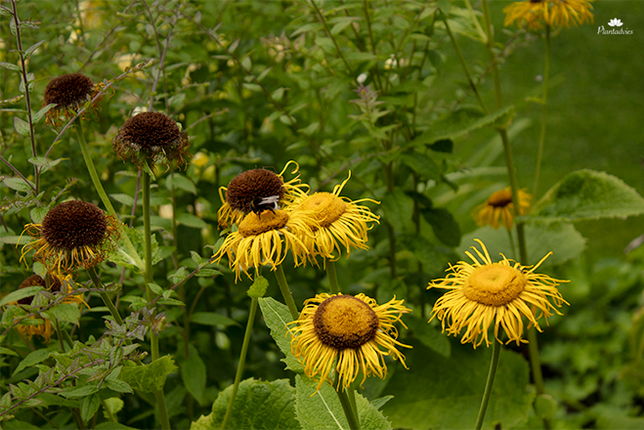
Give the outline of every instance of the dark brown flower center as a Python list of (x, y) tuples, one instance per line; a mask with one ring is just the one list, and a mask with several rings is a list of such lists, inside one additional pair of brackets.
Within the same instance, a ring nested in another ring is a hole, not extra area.
[(233, 208), (247, 213), (253, 211), (257, 202), (264, 198), (274, 196), (278, 196), (278, 200), (282, 198), (285, 192), (282, 179), (275, 173), (265, 169), (252, 169), (241, 173), (232, 180), (229, 185), (226, 192), (226, 202)]
[(512, 203), (512, 195), (510, 190), (501, 190), (492, 194), (489, 198), (487, 204), (493, 207), (504, 207)]
[(73, 73), (60, 76), (51, 80), (47, 86), (44, 93), (44, 100), (46, 104), (55, 103), (62, 107), (74, 106), (87, 100), (87, 98), (91, 93), (94, 87), (92, 80), (86, 76), (78, 73)]
[(57, 205), (47, 213), (42, 222), (41, 235), (51, 247), (68, 251), (85, 246), (95, 247), (99, 245), (105, 237), (108, 226), (108, 221), (102, 210), (93, 204), (81, 201), (69, 201)]
[(313, 317), (314, 329), (317, 336), (323, 344), (339, 350), (350, 349), (357, 349), (371, 340), (374, 339), (380, 326), (378, 317), (372, 308), (361, 300), (349, 295), (341, 295), (328, 298), (319, 305)]
[(181, 140), (181, 132), (176, 122), (164, 114), (156, 112), (144, 112), (128, 119), (119, 132), (118, 138), (122, 141), (131, 145), (135, 145), (141, 150), (155, 153), (163, 149), (170, 149)]
[[(35, 286), (42, 286), (44, 289), (47, 286), (45, 281), (40, 275), (34, 274), (25, 279), (20, 285), (19, 289)], [(48, 274), (47, 277), (49, 278), (50, 290), (51, 292), (61, 291), (62, 287), (60, 280), (56, 277), (52, 276)], [(18, 301), (19, 304), (27, 305), (31, 303), (33, 299), (33, 295), (32, 297), (26, 297)]]

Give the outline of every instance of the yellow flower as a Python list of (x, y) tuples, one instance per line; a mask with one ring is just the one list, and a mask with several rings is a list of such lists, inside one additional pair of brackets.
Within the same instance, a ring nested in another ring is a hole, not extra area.
[(355, 296), (339, 294), (333, 295), (322, 293), (306, 301), (299, 319), (290, 323), (289, 333), (292, 337), (291, 344), (291, 352), (303, 365), (306, 376), (318, 382), (317, 391), (323, 385), (334, 367), (337, 377), (337, 390), (348, 388), (362, 371), (363, 376), (361, 384), (372, 374), (384, 379), (388, 373), (384, 357), (391, 355), (395, 360), (399, 359), (406, 369), (404, 355), (397, 350), (395, 346), (412, 348), (397, 341), (398, 333), (394, 323), (399, 322), (406, 328), (401, 319), (401, 315), (412, 311), (402, 305), (404, 301), (393, 299), (380, 307), (375, 300), (362, 294)]
[[(62, 125), (62, 121), (67, 121), (76, 115), (77, 111), (94, 98), (101, 90), (104, 86), (104, 83), (94, 84), (92, 80), (86, 76), (79, 73), (72, 73), (63, 75), (55, 78), (50, 81), (45, 89), (43, 98), (44, 105), (53, 104), (57, 104), (46, 113), (46, 123), (51, 126), (58, 127)], [(89, 107), (95, 109), (102, 96), (93, 101), (95, 102)]]
[(562, 314), (555, 308), (567, 303), (556, 288), (558, 284), (570, 281), (554, 279), (547, 275), (534, 272), (552, 253), (548, 253), (536, 266), (522, 266), (518, 263), (513, 263), (501, 254), (503, 258), (499, 263), (493, 263), (483, 242), (475, 239), (481, 246), (484, 253), (473, 247), (478, 259), (469, 252), (465, 252), (475, 264), (462, 261), (450, 267), (451, 272), (444, 278), (432, 281), (427, 288), (439, 288), (450, 290), (439, 298), (433, 308), (431, 320), (436, 317), (442, 322), (442, 329), (450, 335), (459, 335), (465, 329), (461, 343), (473, 342), (474, 349), (484, 341), (489, 347), (488, 329), (494, 322), (494, 336), (500, 343), (499, 330), (501, 327), (508, 337), (507, 343), (514, 341), (518, 344), (527, 340), (522, 339), (524, 328), (523, 316), (527, 319), (530, 327), (534, 325), (538, 330), (542, 331), (537, 321), (542, 316), (546, 319), (555, 313)]
[[(41, 276), (34, 274), (25, 279), (18, 288), (20, 289), (35, 286), (41, 286), (48, 289), (53, 292), (60, 292), (68, 295), (63, 299), (63, 303), (77, 303), (86, 305), (81, 295), (77, 295), (71, 294), (73, 290), (71, 283), (71, 276), (53, 276), (49, 274), (47, 276), (49, 283), (47, 287), (47, 282)], [(29, 319), (42, 320), (43, 322), (35, 325), (31, 324), (16, 325), (16, 329), (24, 336), (30, 339), (33, 335), (37, 335), (42, 338), (45, 342), (49, 343), (53, 330), (50, 320), (33, 315)], [(34, 297), (27, 297), (17, 301), (9, 303), (8, 306), (15, 305), (24, 305), (28, 306), (32, 304)]]
[[(512, 201), (512, 195), (510, 187), (495, 192), (488, 198), (487, 202), (474, 209), (473, 216), (479, 226), (490, 225), (497, 230), (500, 227), (499, 218), (501, 218), (502, 224), (506, 229), (511, 230), (515, 216), (514, 205)], [(518, 191), (520, 211), (520, 215), (526, 214), (530, 207), (530, 201), (532, 197), (529, 193), (523, 190)]]
[(228, 235), (214, 257), (214, 261), (218, 263), (224, 255), (228, 255), (229, 265), (235, 272), (237, 282), (243, 271), (250, 279), (249, 268), (254, 267), (256, 272), (262, 265), (270, 265), (273, 271), (283, 262), (290, 249), (296, 266), (305, 264), (308, 254), (312, 252), (300, 238), (312, 234), (310, 225), (312, 221), (305, 212), (289, 212), (284, 210), (276, 209), (274, 210), (265, 210), (260, 213), (248, 213), (238, 225), (238, 229)]
[(106, 216), (102, 210), (93, 204), (82, 201), (68, 201), (59, 204), (50, 209), (41, 223), (25, 225), (25, 233), (35, 239), (23, 246), (21, 261), (24, 261), (26, 255), (30, 250), (35, 250), (34, 259), (43, 263), (48, 271), (59, 274), (68, 272), (79, 267), (90, 268), (102, 262), (114, 247), (119, 233), (119, 223), (113, 216)]
[(332, 193), (324, 192), (317, 192), (311, 195), (302, 195), (293, 202), (289, 209), (295, 212), (299, 210), (310, 211), (311, 215), (319, 225), (313, 227), (314, 236), (312, 241), (317, 253), (325, 258), (336, 258), (333, 254), (336, 249), (338, 253), (338, 259), (341, 252), (340, 245), (345, 246), (348, 257), (352, 248), (368, 249), (367, 242), (367, 232), (371, 227), (366, 223), (373, 222), (379, 223), (379, 217), (371, 212), (370, 208), (357, 204), (366, 201), (378, 204), (380, 203), (369, 198), (353, 201), (347, 198), (338, 196), (350, 178), (350, 172), (349, 177), (339, 185), (335, 186)]
[(589, 3), (594, 0), (531, 0), (527, 1), (515, 2), (502, 9), (506, 14), (504, 25), (508, 26), (515, 22), (518, 27), (525, 27), (531, 30), (537, 30), (543, 28), (544, 24), (553, 27), (564, 27), (577, 26), (586, 22), (593, 22), (592, 5)]
[[(278, 175), (268, 169), (254, 169), (242, 172), (231, 181), (228, 187), (221, 187), (219, 191), (222, 206), (218, 212), (218, 223), (221, 228), (226, 228), (233, 224), (237, 224), (249, 213), (253, 212), (258, 214), (265, 210), (272, 210), (279, 209), (280, 205), (287, 205), (300, 195), (305, 194), (308, 189), (308, 185), (302, 184), (299, 178), (299, 165), (293, 161), (289, 161)], [(292, 162), (295, 166), (291, 173), (297, 176), (291, 180), (284, 183), (284, 173)]]

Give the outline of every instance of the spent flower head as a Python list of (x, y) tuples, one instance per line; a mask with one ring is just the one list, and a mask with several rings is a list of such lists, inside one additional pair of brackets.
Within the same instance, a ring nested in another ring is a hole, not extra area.
[[(79, 73), (73, 73), (60, 76), (53, 79), (48, 83), (43, 96), (44, 105), (57, 104), (46, 113), (46, 124), (56, 127), (61, 126), (63, 121), (67, 121), (76, 115), (79, 109), (92, 100), (101, 90), (105, 86), (101, 83), (96, 84), (88, 77)], [(89, 107), (95, 109), (102, 96), (96, 98)]]
[(187, 164), (185, 157), (190, 155), (188, 151), (190, 145), (188, 136), (181, 130), (176, 122), (164, 114), (157, 112), (142, 112), (128, 119), (113, 140), (113, 149), (119, 158), (124, 161), (129, 159), (138, 166), (146, 165), (150, 166), (158, 162), (162, 162), (167, 165), (173, 161), (177, 161), (178, 166), (183, 166)]

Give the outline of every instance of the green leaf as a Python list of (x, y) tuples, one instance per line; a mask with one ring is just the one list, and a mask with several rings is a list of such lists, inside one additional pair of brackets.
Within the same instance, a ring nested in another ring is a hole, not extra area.
[(24, 56), (25, 60), (29, 58), (39, 46), (43, 44), (46, 40), (42, 40), (40, 41), (35, 43), (25, 50)]
[[(311, 32), (317, 31), (323, 28), (323, 24), (319, 23), (310, 23), (302, 26), (295, 30), (289, 37), (292, 38), (297, 35), (306, 32), (313, 31)], [(20, 70), (19, 67), (18, 70)]]
[(126, 206), (132, 207), (134, 204), (134, 198), (131, 196), (126, 194), (120, 193), (116, 193), (108, 195), (111, 197), (111, 198), (122, 204)]
[(532, 215), (526, 218), (527, 220), (534, 219), (551, 221), (576, 221), (616, 217), (625, 218), (629, 216), (644, 214), (644, 198), (620, 179), (607, 173), (584, 169), (569, 174), (551, 188), (535, 206)]
[(291, 336), (287, 334), (287, 330), (286, 325), (293, 320), (287, 306), (270, 297), (259, 298), (259, 304), (266, 324), (271, 331), (271, 335), (279, 348), (287, 356), (282, 360), (286, 363), (286, 368), (298, 373), (303, 373), (303, 368), (297, 359), (292, 355), (290, 346)]
[(214, 326), (220, 325), (224, 327), (234, 325), (239, 325), (237, 322), (223, 315), (211, 312), (196, 312), (191, 315), (190, 321), (193, 323)]
[[(395, 377), (390, 380), (382, 395), (391, 395), (395, 396), (383, 408), (383, 413), (392, 421), (394, 428), (426, 429), (431, 428), (471, 428), (476, 421), (479, 407), (487, 376), (491, 352), (490, 348), (481, 348), (473, 350), (471, 344), (452, 346), (452, 352), (449, 358), (440, 355), (417, 342), (413, 342), (413, 349), (407, 353), (407, 364), (410, 370), (396, 369)], [(529, 370), (528, 363), (521, 355), (505, 349), (501, 351), (500, 361), (483, 428), (512, 428), (526, 420), (531, 409), (534, 395), (529, 389)]]
[(448, 210), (443, 208), (430, 208), (422, 211), (422, 214), (427, 222), (431, 225), (434, 233), (439, 240), (449, 247), (455, 247), (459, 245), (461, 240), (461, 235), (460, 226), (456, 220)]
[(432, 158), (425, 154), (415, 151), (400, 154), (400, 160), (408, 166), (422, 178), (435, 180), (438, 183), (441, 179), (441, 169)]
[(0, 300), (0, 306), (4, 306), (9, 303), (17, 301), (27, 297), (34, 296), (37, 292), (45, 290), (42, 286), (34, 286), (32, 287), (28, 287), (19, 289), (12, 292), (7, 295)]
[(35, 185), (31, 181), (27, 182), (23, 179), (19, 177), (4, 177), (2, 180), (5, 185), (6, 186), (11, 189), (22, 192), (28, 192), (35, 189)]
[(412, 314), (405, 316), (405, 323), (412, 332), (415, 338), (416, 338), (426, 346), (430, 348), (435, 352), (445, 357), (449, 357), (451, 353), (451, 344), (448, 338), (436, 327), (429, 325), (426, 320), (422, 320), (416, 316)]
[(73, 387), (70, 387), (61, 392), (60, 394), (68, 398), (75, 398), (88, 396), (98, 392), (98, 386), (93, 384), (91, 385), (85, 385), (77, 388)]
[(36, 207), (30, 210), (30, 217), (33, 223), (37, 224), (41, 223), (47, 213), (49, 208), (47, 207)]
[(197, 349), (192, 346), (190, 346), (188, 358), (179, 362), (182, 377), (185, 387), (188, 391), (200, 404), (204, 403), (204, 393), (206, 385), (207, 376), (206, 371), (206, 367), (199, 355)]
[(130, 427), (120, 423), (116, 422), (107, 421), (102, 423), (95, 426), (94, 429), (97, 430), (137, 430), (136, 428)]
[(59, 164), (63, 159), (59, 158), (54, 160), (51, 160), (45, 157), (32, 157), (28, 159), (28, 162), (36, 166), (41, 167), (41, 173), (45, 172), (51, 168)]
[(134, 389), (146, 393), (152, 393), (163, 388), (168, 374), (174, 373), (177, 369), (172, 358), (166, 355), (156, 360), (149, 364), (133, 367), (124, 367), (120, 373), (119, 378), (128, 384)]
[[(232, 412), (227, 428), (236, 429), (299, 429), (300, 427), (295, 417), (295, 389), (291, 387), (288, 380), (284, 379), (273, 381), (259, 381), (251, 378), (243, 381), (239, 384), (238, 391), (234, 400)], [(212, 430), (219, 429), (231, 398), (233, 386), (231, 385), (219, 394), (212, 407), (212, 413), (201, 417), (191, 424), (190, 430)]]
[(49, 357), (51, 351), (47, 349), (39, 349), (32, 352), (25, 357), (18, 365), (13, 373), (15, 375), (24, 369), (30, 366), (40, 363)]
[(29, 123), (20, 118), (16, 116), (14, 118), (14, 128), (16, 129), (17, 133), (24, 137), (29, 137), (30, 135), (30, 130)]
[(87, 423), (95, 414), (98, 410), (101, 404), (100, 394), (96, 393), (89, 396), (84, 397), (80, 399), (80, 412), (82, 420)]
[(202, 219), (194, 215), (186, 213), (182, 213), (177, 216), (176, 219), (178, 223), (189, 227), (202, 229), (207, 227), (207, 223)]
[(0, 355), (9, 355), (18, 356), (18, 354), (14, 351), (10, 349), (3, 347), (0, 346)]
[[(550, 252), (554, 253), (545, 261), (544, 266), (561, 264), (580, 255), (585, 248), (586, 240), (574, 227), (571, 223), (538, 223), (525, 225), (528, 260), (528, 264), (536, 264)], [(499, 254), (503, 253), (506, 257), (518, 260), (519, 256), (512, 255), (512, 246), (509, 241), (507, 231), (503, 228), (496, 230), (489, 226), (485, 226), (463, 236), (458, 252), (461, 257), (469, 262), (469, 258), (465, 256), (464, 251), (469, 250), (471, 246), (478, 245), (473, 239), (481, 239), (486, 246), (493, 261), (497, 261), (501, 258)], [(515, 235), (514, 240), (516, 245), (517, 239)]]
[(427, 145), (443, 140), (452, 140), (463, 137), (472, 132), (487, 126), (504, 126), (511, 120), (515, 113), (513, 105), (487, 115), (483, 115), (480, 110), (466, 107), (460, 109), (443, 118), (432, 125), (429, 130), (425, 132), (409, 143), (410, 146)]
[(177, 284), (181, 282), (186, 279), (190, 272), (189, 273), (187, 269), (184, 265), (174, 272), (167, 277), (172, 283)]
[(193, 194), (197, 194), (196, 188), (193, 182), (188, 178), (182, 175), (175, 172), (174, 174), (167, 177), (166, 180), (166, 188), (171, 191), (172, 187), (182, 189)]
[(395, 188), (393, 192), (386, 194), (382, 200), (382, 207), (386, 215), (387, 220), (391, 223), (395, 230), (399, 231), (403, 231), (405, 226), (409, 224), (413, 210), (413, 200), (408, 196), (399, 188)]
[(52, 317), (61, 322), (67, 322), (78, 325), (79, 320), (81, 315), (79, 308), (76, 304), (67, 303), (63, 303), (44, 312), (44, 314)]
[(106, 387), (114, 391), (121, 393), (133, 393), (133, 391), (131, 387), (125, 382), (121, 380), (117, 379), (105, 379), (105, 381)]
[[(328, 429), (349, 429), (347, 421), (335, 389), (328, 383), (323, 384), (320, 390), (316, 392), (317, 383), (301, 375), (296, 375), (296, 405), (297, 417), (303, 429), (307, 430)], [(361, 428), (368, 429), (391, 429), (391, 424), (364, 396), (356, 394), (356, 403)]]
[(6, 68), (6, 69), (14, 71), (21, 71), (21, 68), (15, 64), (11, 63), (4, 62), (0, 62), (0, 67)]
[(36, 124), (46, 115), (46, 113), (57, 105), (56, 103), (50, 103), (43, 107), (38, 111), (35, 113), (32, 119), (33, 123)]
[(247, 295), (252, 298), (260, 298), (264, 296), (269, 285), (269, 283), (267, 279), (261, 276), (256, 276), (253, 283), (247, 292)]

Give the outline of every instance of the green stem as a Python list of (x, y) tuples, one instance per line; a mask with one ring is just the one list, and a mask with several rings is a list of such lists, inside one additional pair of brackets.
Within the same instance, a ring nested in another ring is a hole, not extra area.
[(325, 262), (328, 281), (329, 281), (330, 291), (331, 294), (336, 294), (340, 293), (335, 266), (334, 261), (330, 260), (326, 260)]
[(486, 112), (488, 111), (472, 78), (470, 73), (469, 68), (460, 48), (448, 24), (447, 18), (445, 14), (441, 10), (441, 15), (447, 32), (452, 42), (452, 44), (457, 54), (458, 58), (465, 73), (468, 81), (479, 103)]
[[(92, 160), (85, 138), (82, 123), (80, 120), (76, 124), (76, 132), (82, 154), (93, 184), (108, 213), (118, 219), (117, 215), (103, 187)], [(119, 223), (120, 232), (120, 236), (128, 251), (128, 254), (135, 260), (135, 264), (140, 268), (143, 268), (143, 263), (130, 240), (123, 224)]]
[(299, 312), (293, 298), (288, 285), (283, 269), (281, 265), (278, 265), (275, 271), (275, 274), (281, 293), (294, 321), (299, 318)]
[(222, 422), (221, 429), (226, 429), (227, 424), (230, 419), (236, 394), (243, 375), (244, 367), (247, 354), (250, 342), (252, 330), (258, 306), (258, 298), (253, 296), (251, 304), (247, 325), (244, 337), (241, 351), (231, 396), (224, 418)]
[(538, 190), (538, 185), (540, 177), (540, 170), (541, 166), (547, 126), (546, 122), (547, 116), (547, 103), (548, 85), (551, 53), (550, 32), (550, 26), (546, 24), (545, 31), (546, 51), (544, 71), (542, 106), (542, 114), (540, 136), (536, 166), (533, 190), (533, 194), (536, 198)]
[[(336, 390), (339, 399), (348, 423), (350, 430), (359, 430), (360, 428), (359, 420), (356, 409), (352, 405), (349, 395), (347, 393), (348, 390)], [(336, 376), (335, 387), (339, 387), (339, 373), (336, 372)]]
[[(142, 189), (143, 211), (144, 233), (145, 261), (145, 268), (144, 277), (146, 285), (146, 295), (148, 302), (152, 301), (155, 297), (149, 285), (154, 282), (152, 267), (151, 233), (150, 208), (150, 176), (145, 170), (142, 174)], [(154, 393), (158, 408), (162, 430), (171, 430), (163, 389), (162, 388)], [(150, 342), (151, 358), (153, 362), (159, 358), (159, 344), (158, 335), (154, 331), (150, 331)], [(157, 315), (155, 310), (154, 315)]]
[(88, 268), (87, 272), (95, 287), (100, 290), (99, 295), (105, 305), (108, 309), (114, 320), (118, 325), (123, 325), (123, 321), (118, 311), (105, 291), (99, 278), (94, 269), (95, 268)]
[(493, 342), (491, 360), (485, 388), (479, 412), (475, 426), (475, 430), (480, 430), (482, 427), (488, 405), (490, 399), (498, 365), (501, 348), (501, 344), (495, 340)]
[(54, 318), (55, 328), (60, 345), (62, 354), (63, 353), (65, 353), (64, 341), (59, 322), (57, 318)]

